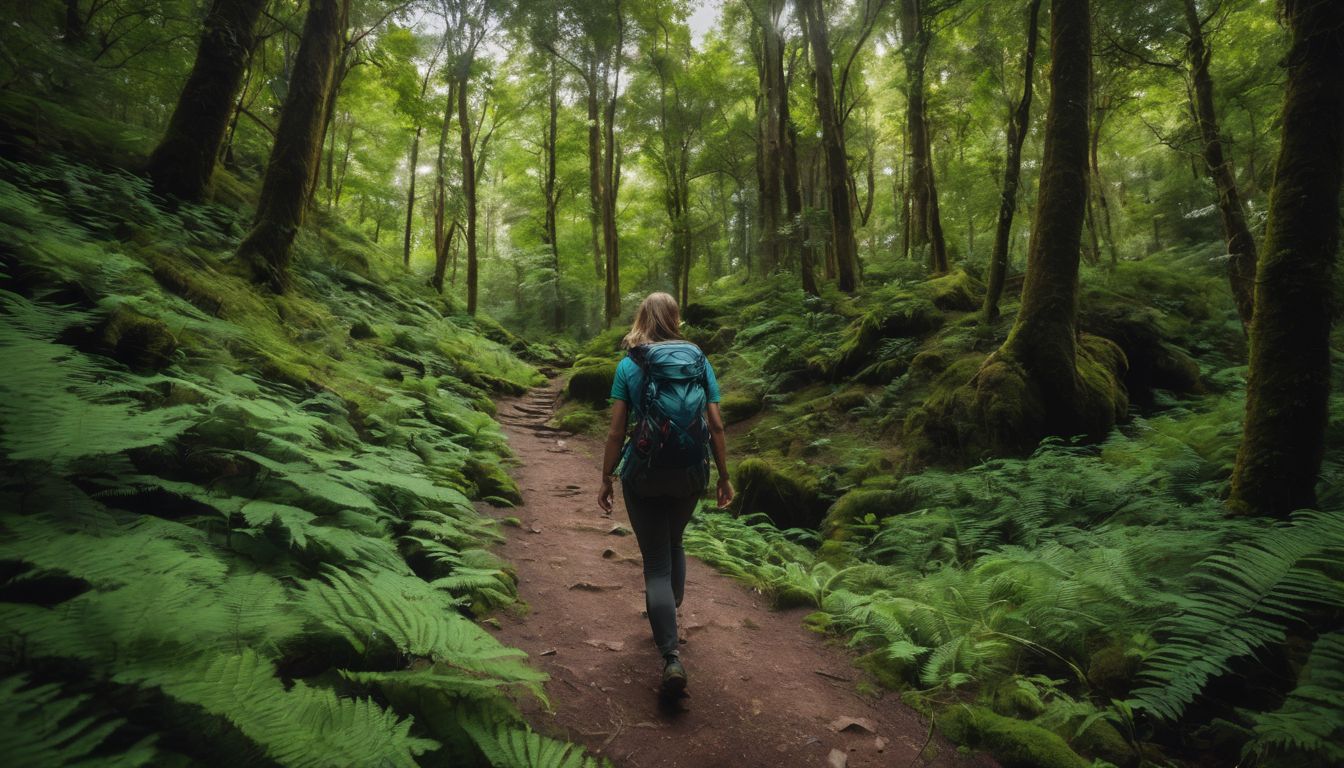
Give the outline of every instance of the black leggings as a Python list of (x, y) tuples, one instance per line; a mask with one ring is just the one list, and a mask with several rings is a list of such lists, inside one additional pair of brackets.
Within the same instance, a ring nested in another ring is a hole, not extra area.
[(642, 555), (645, 584), (646, 609), (656, 645), (663, 656), (676, 652), (678, 644), (676, 609), (682, 602), (686, 573), (683, 534), (699, 499), (695, 496), (683, 497), (660, 496), (642, 497), (632, 495), (623, 487), (622, 492), (629, 518)]

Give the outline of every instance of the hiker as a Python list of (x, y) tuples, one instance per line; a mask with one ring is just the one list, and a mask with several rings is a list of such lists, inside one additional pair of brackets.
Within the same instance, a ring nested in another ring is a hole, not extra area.
[[(612, 510), (614, 474), (619, 470), (624, 503), (642, 555), (647, 613), (655, 642), (664, 662), (660, 692), (667, 698), (681, 695), (688, 681), (679, 656), (676, 610), (682, 603), (686, 573), (682, 534), (708, 484), (710, 452), (717, 470), (717, 506), (724, 509), (735, 495), (727, 472), (724, 427), (719, 407), (720, 393), (714, 372), (701, 349), (681, 337), (679, 308), (673, 296), (657, 291), (646, 297), (636, 311), (632, 327), (621, 344), (629, 352), (617, 367), (611, 391), (612, 417), (604, 451), (599, 506), (608, 513)], [(634, 425), (629, 440), (625, 440), (628, 423)]]

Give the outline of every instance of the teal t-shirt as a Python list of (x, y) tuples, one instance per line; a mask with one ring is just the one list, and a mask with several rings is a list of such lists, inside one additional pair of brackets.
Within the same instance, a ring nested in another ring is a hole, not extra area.
[[(643, 381), (643, 373), (637, 364), (628, 355), (617, 366), (609, 399), (624, 401), (638, 407), (633, 394), (639, 392)], [(706, 359), (707, 403), (720, 403), (721, 396), (719, 386), (712, 366)]]

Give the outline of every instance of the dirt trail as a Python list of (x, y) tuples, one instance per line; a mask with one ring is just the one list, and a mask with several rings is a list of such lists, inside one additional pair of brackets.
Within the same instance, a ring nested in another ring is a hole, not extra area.
[[(643, 614), (643, 586), (639, 552), (617, 492), (617, 510), (608, 518), (596, 506), (601, 446), (595, 441), (545, 428), (560, 388), (554, 380), (547, 386), (499, 403), (499, 419), (521, 463), (513, 472), (525, 499), (521, 508), (489, 510), (495, 516), (518, 516), (522, 527), (504, 527), (508, 537), (502, 553), (518, 570), (521, 597), (531, 608), (525, 615), (500, 615), (499, 639), (524, 650), (552, 677), (546, 687), (555, 715), (529, 703), (531, 719), (541, 729), (554, 722), (553, 734), (580, 742), (622, 767), (763, 768), (844, 764), (832, 750), (842, 753), (848, 766), (995, 766), (989, 758), (963, 756), (935, 733), (922, 755), (918, 753), (929, 737), (928, 723), (890, 693), (878, 701), (855, 692), (861, 673), (851, 666), (848, 652), (800, 625), (806, 610), (771, 612), (760, 596), (690, 558), (685, 599), (681, 612), (682, 655), (689, 674), (689, 697), (678, 713), (659, 708), (656, 692), (662, 665)], [(837, 733), (830, 725), (845, 717), (866, 719), (876, 733), (857, 727)]]

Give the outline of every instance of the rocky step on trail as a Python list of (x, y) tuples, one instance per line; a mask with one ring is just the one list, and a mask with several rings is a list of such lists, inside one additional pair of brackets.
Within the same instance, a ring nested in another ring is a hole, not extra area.
[(662, 665), (643, 612), (641, 558), (618, 495), (616, 512), (605, 517), (597, 506), (601, 444), (544, 426), (559, 396), (560, 381), (552, 379), (547, 386), (499, 402), (499, 419), (520, 462), (514, 471), (524, 503), (516, 509), (492, 509), (492, 515), (518, 517), (523, 525), (509, 528), (501, 554), (516, 566), (526, 611), (500, 616), (499, 640), (523, 649), (551, 678), (545, 687), (554, 713), (534, 701), (523, 704), (534, 727), (576, 742), (624, 767), (733, 768), (811, 766), (996, 766), (986, 755), (966, 756), (931, 730), (927, 720), (890, 694), (877, 699), (857, 693), (862, 673), (850, 665), (852, 654), (801, 625), (806, 610), (771, 611), (760, 596), (690, 557), (685, 598), (680, 614), (683, 659), (689, 674), (689, 696), (674, 707), (660, 705), (657, 692)]

